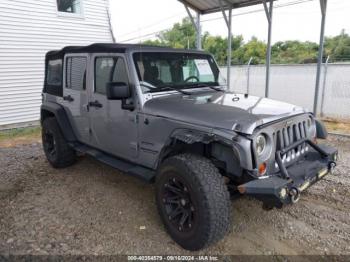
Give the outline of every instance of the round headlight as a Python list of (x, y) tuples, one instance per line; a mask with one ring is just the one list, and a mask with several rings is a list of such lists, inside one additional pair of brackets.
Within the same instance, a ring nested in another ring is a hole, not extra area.
[(256, 139), (256, 151), (259, 157), (260, 156), (264, 153), (264, 152), (266, 148), (266, 139), (264, 135), (259, 135)]

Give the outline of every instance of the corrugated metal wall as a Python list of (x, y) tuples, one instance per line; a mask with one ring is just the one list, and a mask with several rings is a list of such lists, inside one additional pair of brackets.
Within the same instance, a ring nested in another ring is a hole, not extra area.
[(112, 42), (107, 12), (108, 0), (82, 0), (83, 12), (82, 16), (73, 16), (57, 12), (56, 0), (0, 0), (0, 122), (0, 126), (39, 120), (39, 111), (44, 75), (44, 56), (47, 51), (61, 48), (67, 45), (85, 45), (96, 42)]

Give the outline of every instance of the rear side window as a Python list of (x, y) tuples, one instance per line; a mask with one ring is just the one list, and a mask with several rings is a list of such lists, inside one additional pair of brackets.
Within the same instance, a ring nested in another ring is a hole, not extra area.
[(62, 84), (62, 59), (57, 59), (55, 60), (50, 60), (48, 61), (47, 70), (47, 85), (56, 86), (61, 86)]
[(87, 58), (85, 57), (68, 57), (66, 60), (66, 88), (75, 90), (80, 91), (85, 89), (86, 87), (86, 76)]
[(126, 67), (125, 63), (123, 58), (119, 57), (98, 57), (95, 61), (95, 92), (101, 94), (106, 94), (106, 84), (110, 82), (122, 82), (128, 84), (128, 79)]

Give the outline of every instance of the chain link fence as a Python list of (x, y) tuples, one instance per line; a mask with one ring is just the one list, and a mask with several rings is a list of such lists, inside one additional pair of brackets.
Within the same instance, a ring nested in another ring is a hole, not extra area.
[[(316, 64), (308, 64), (306, 65), (271, 65), (270, 98), (287, 102), (312, 110), (314, 102), (316, 73)], [(318, 107), (318, 112), (321, 116), (333, 118), (341, 120), (350, 120), (350, 63), (323, 64)], [(249, 66), (245, 65), (241, 66), (232, 66), (231, 73), (231, 90), (240, 93), (247, 93), (258, 96), (264, 96), (265, 92), (265, 76), (266, 72), (265, 65), (253, 65)], [(222, 67), (222, 73), (226, 76), (226, 68)]]

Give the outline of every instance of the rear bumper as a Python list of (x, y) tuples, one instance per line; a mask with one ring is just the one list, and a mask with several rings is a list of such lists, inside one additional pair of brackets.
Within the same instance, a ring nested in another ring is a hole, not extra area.
[[(262, 201), (267, 207), (280, 207), (285, 204), (290, 204), (295, 203), (299, 200), (301, 193), (333, 171), (336, 165), (338, 154), (337, 149), (324, 145), (315, 145), (310, 141), (306, 141), (311, 145), (312, 149), (305, 157), (292, 166), (287, 168), (282, 163), (278, 163), (280, 172), (263, 179), (256, 179), (244, 184), (238, 186), (239, 193), (252, 196), (257, 199)], [(288, 152), (289, 148), (283, 152), (277, 152), (276, 159), (282, 154)]]

